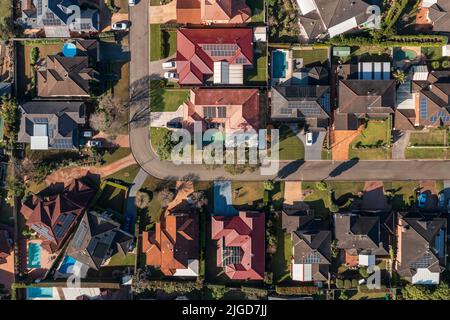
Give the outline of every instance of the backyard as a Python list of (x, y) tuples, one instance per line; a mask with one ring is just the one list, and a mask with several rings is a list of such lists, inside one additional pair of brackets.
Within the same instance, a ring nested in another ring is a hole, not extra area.
[(250, 7), (252, 12), (251, 23), (257, 23), (264, 22), (265, 18), (264, 1), (265, 0), (246, 0), (247, 5)]
[(105, 210), (109, 209), (120, 214), (123, 213), (128, 192), (128, 188), (118, 184), (109, 181), (105, 181), (101, 187), (100, 193), (96, 197), (95, 206), (101, 208), (99, 209)]
[(350, 159), (371, 160), (376, 160), (391, 159), (391, 150), (388, 146), (390, 142), (390, 129), (389, 120), (369, 120), (360, 135), (351, 143), (349, 153)]
[(310, 67), (323, 65), (327, 63), (328, 59), (328, 49), (322, 48), (320, 49), (315, 48), (311, 49), (300, 49), (302, 50), (294, 49), (293, 52), (293, 58), (295, 59), (302, 58), (303, 60), (303, 65), (306, 67)]
[(279, 160), (304, 160), (304, 146), (302, 142), (292, 131), (289, 127), (283, 125), (280, 127), (279, 140), (280, 138), (279, 147)]
[(170, 89), (162, 87), (161, 82), (159, 81), (151, 81), (150, 103), (152, 112), (159, 112), (166, 111), (164, 112), (173, 111), (177, 111), (180, 105), (189, 99), (189, 89)]
[(267, 49), (267, 45), (263, 44), (255, 45), (254, 54), (254, 59), (255, 63), (252, 69), (247, 69), (244, 71), (245, 81), (256, 82), (263, 82), (267, 81), (267, 68), (268, 62)]

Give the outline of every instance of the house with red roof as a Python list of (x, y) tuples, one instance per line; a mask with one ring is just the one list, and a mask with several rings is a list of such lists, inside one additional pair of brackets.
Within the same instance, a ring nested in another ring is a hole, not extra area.
[(60, 249), (68, 237), (87, 207), (89, 202), (95, 194), (95, 190), (79, 180), (75, 179), (60, 193), (46, 197), (42, 197), (34, 194), (23, 203), (20, 212), (25, 217), (27, 226), (36, 232), (43, 241), (41, 246), (52, 254)]
[(243, 77), (245, 68), (253, 68), (253, 30), (250, 28), (207, 28), (197, 29), (181, 28), (177, 30), (177, 50), (176, 57), (178, 80), (179, 85), (201, 85), (206, 83), (236, 85), (243, 84)]
[(222, 268), (227, 276), (233, 280), (263, 280), (265, 271), (265, 214), (262, 212), (250, 212), (242, 211), (236, 216), (212, 216), (212, 239), (217, 241), (217, 267)]
[(190, 99), (183, 104), (183, 126), (187, 129), (193, 131), (194, 122), (199, 120), (202, 124), (203, 130), (210, 128), (216, 128), (228, 133), (239, 131), (247, 131), (252, 129), (256, 131), (259, 129), (259, 89), (239, 89), (197, 88), (190, 91)]

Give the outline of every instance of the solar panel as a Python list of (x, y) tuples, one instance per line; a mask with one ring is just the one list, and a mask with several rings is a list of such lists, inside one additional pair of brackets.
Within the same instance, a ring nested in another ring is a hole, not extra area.
[(247, 59), (245, 58), (239, 57), (241, 58), (237, 58), (236, 61), (237, 64), (243, 64), (247, 63)]
[(288, 115), (292, 114), (292, 110), (287, 108), (280, 108), (280, 114), (287, 115)]
[(330, 112), (330, 94), (326, 94), (322, 96), (320, 100), (320, 104), (325, 111)]
[(86, 234), (88, 230), (87, 226), (82, 222), (79, 226), (74, 237), (73, 242), (74, 246), (76, 247), (80, 247), (84, 238), (85, 238)]
[(420, 97), (420, 117), (424, 119), (427, 118), (428, 112), (428, 101), (426, 97)]
[(427, 268), (430, 266), (433, 259), (431, 253), (425, 253), (424, 255), (413, 263), (411, 264), (411, 268)]
[(52, 146), (53, 148), (64, 149), (70, 149), (73, 147), (73, 143), (72, 143), (71, 139), (55, 139), (53, 144)]
[(432, 123), (436, 122), (437, 118), (436, 116), (432, 116), (431, 118), (430, 116), (430, 122), (432, 122)]
[(242, 256), (242, 249), (239, 247), (231, 246), (229, 247), (224, 247), (222, 257), (222, 266), (226, 266), (232, 264), (238, 264), (241, 262)]
[(320, 257), (319, 253), (315, 252), (313, 252), (308, 255), (308, 256), (303, 258), (302, 261), (303, 264), (319, 264), (320, 262)]
[(42, 0), (38, 0), (37, 3), (37, 14), (38, 16), (42, 15)]

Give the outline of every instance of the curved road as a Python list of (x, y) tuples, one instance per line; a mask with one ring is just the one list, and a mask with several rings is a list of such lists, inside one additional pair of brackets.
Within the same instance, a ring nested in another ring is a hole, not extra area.
[(280, 161), (280, 168), (276, 174), (268, 176), (260, 175), (259, 170), (253, 173), (247, 172), (243, 174), (234, 176), (229, 174), (222, 168), (211, 170), (201, 165), (177, 165), (167, 161), (160, 161), (150, 146), (149, 131), (150, 123), (149, 96), (149, 80), (153, 77), (150, 69), (149, 56), (149, 41), (148, 14), (149, 0), (140, 0), (134, 7), (130, 7), (130, 19), (132, 23), (130, 30), (130, 49), (131, 53), (130, 76), (130, 145), (135, 160), (148, 174), (160, 179), (172, 180), (186, 178), (209, 181), (222, 179), (256, 181), (272, 179), (318, 181), (323, 180), (347, 180), (356, 181), (379, 180), (417, 180), (428, 179), (439, 180), (450, 179), (450, 161), (422, 161), (418, 160), (402, 161), (306, 161)]

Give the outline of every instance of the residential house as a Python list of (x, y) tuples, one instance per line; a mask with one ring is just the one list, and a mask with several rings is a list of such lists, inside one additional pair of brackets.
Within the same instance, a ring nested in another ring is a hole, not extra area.
[(46, 197), (39, 196), (34, 194), (26, 199), (22, 205), (20, 211), (26, 220), (26, 225), (37, 233), (42, 240), (42, 247), (52, 254), (60, 249), (84, 212), (96, 191), (81, 181), (75, 179), (60, 193)]
[[(45, 33), (46, 37), (64, 37), (68, 38), (71, 37), (71, 32), (76, 33), (95, 33), (100, 30), (99, 15), (100, 2), (97, 0), (21, 0), (22, 17), (18, 19), (19, 24), (26, 29), (43, 29)], [(78, 12), (79, 17), (75, 17)]]
[(389, 246), (391, 239), (393, 214), (367, 213), (336, 213), (334, 216), (334, 234), (337, 241), (337, 248), (342, 251), (345, 264), (349, 266), (370, 266), (376, 264), (376, 259), (384, 257), (389, 255)]
[(251, 8), (247, 5), (245, 0), (177, 0), (176, 7), (177, 22), (181, 24), (242, 24), (248, 22), (251, 17)]
[(19, 108), (22, 113), (18, 137), (18, 141), (24, 143), (29, 143), (32, 150), (63, 149), (75, 149), (79, 147), (80, 131), (82, 127), (86, 122), (86, 112), (84, 102), (68, 101), (53, 101), (36, 100), (23, 103)]
[(416, 15), (416, 28), (418, 31), (422, 31), (426, 30), (435, 32), (446, 33), (450, 33), (450, 2), (447, 0), (422, 0), (419, 5), (417, 14)]
[(414, 284), (438, 284), (440, 281), (440, 275), (446, 268), (446, 263), (447, 257), (446, 250), (447, 228), (447, 218), (431, 214), (425, 215), (417, 213), (399, 213), (397, 221), (397, 244), (396, 269), (399, 275), (408, 281)]
[(216, 128), (226, 133), (231, 133), (240, 131), (259, 130), (259, 103), (260, 97), (258, 89), (217, 89), (197, 88), (191, 90), (189, 100), (183, 104), (183, 126), (193, 132), (194, 126), (194, 122), (201, 122), (203, 131), (209, 128)]
[(301, 35), (306, 40), (314, 40), (329, 35), (331, 38), (349, 31), (361, 28), (374, 28), (375, 24), (372, 4), (380, 4), (381, 1), (351, 0), (297, 0), (296, 2), (299, 12), (299, 21), (301, 29)]
[(98, 270), (113, 256), (117, 254), (124, 256), (133, 249), (134, 236), (121, 229), (120, 223), (116, 222), (106, 213), (100, 214), (94, 211), (89, 211), (84, 214), (77, 229), (66, 250), (66, 254), (91, 269)]
[(209, 28), (195, 29), (181, 28), (177, 30), (177, 51), (176, 55), (177, 71), (179, 79), (178, 82), (182, 85), (200, 85), (208, 83), (236, 85), (243, 84), (244, 74), (245, 68), (253, 68), (253, 30), (250, 28), (225, 28), (215, 29)]
[(236, 216), (212, 216), (212, 240), (217, 240), (217, 260), (216, 264), (218, 268), (222, 268), (229, 279), (236, 280), (263, 280), (265, 271), (265, 215), (261, 212), (248, 212), (242, 211)]
[(330, 115), (330, 87), (323, 85), (307, 85), (303, 86), (276, 86), (272, 87), (271, 96), (271, 117), (273, 121), (288, 122), (296, 122), (311, 129), (325, 129), (328, 127)]

